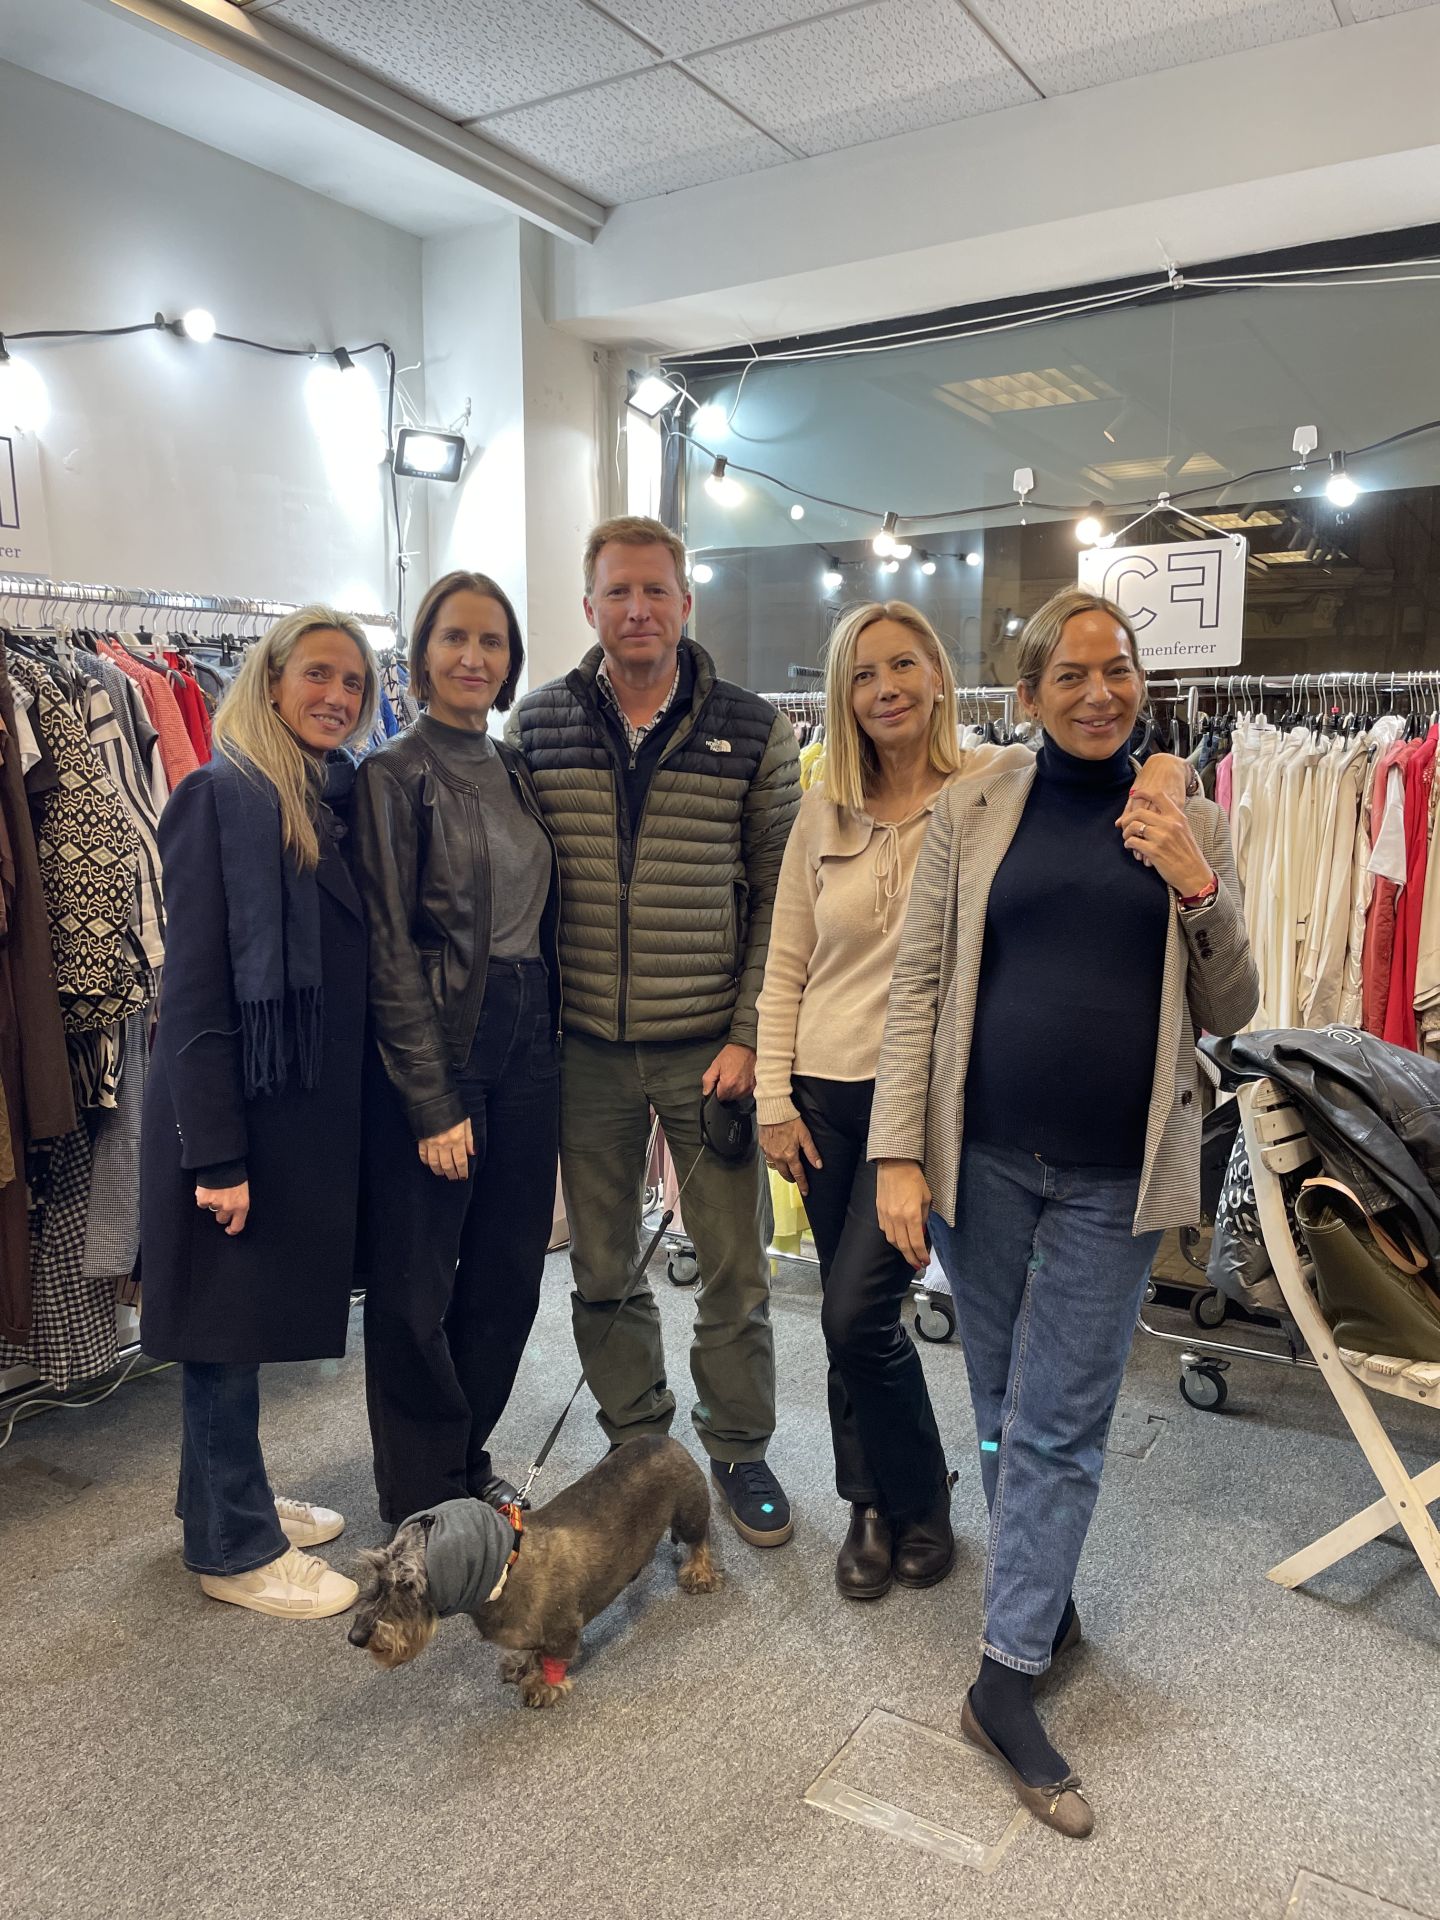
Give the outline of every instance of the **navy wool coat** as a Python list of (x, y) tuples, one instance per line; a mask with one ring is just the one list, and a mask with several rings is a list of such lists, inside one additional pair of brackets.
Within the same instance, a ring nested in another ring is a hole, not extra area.
[[(324, 1044), (319, 1082), (308, 1092), (300, 1084), (289, 1042), (290, 1073), (283, 1091), (247, 1101), (243, 1092), (239, 1021), (229, 954), (217, 815), (208, 766), (183, 780), (166, 805), (160, 825), (168, 935), (160, 1014), (143, 1120), (141, 1191), (142, 1347), (161, 1360), (248, 1363), (306, 1360), (343, 1355), (353, 1277), (360, 1148), (361, 1077), (366, 1019), (367, 942), (361, 903), (349, 870), (343, 833), (333, 839), (323, 831), (319, 884), (324, 996)], [(251, 1207), (243, 1232), (231, 1238), (194, 1200), (199, 1172), (207, 1185), (231, 1185), (248, 1176)]]

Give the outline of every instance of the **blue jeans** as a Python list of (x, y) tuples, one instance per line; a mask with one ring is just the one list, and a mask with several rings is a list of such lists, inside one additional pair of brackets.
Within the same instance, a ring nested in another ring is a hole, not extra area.
[(195, 1573), (223, 1576), (242, 1574), (268, 1564), (286, 1551), (289, 1543), (280, 1526), (260, 1447), (258, 1365), (185, 1362), (182, 1368), (183, 1423), (180, 1473), (176, 1512), (183, 1522), (185, 1566)]
[(957, 1322), (966, 1358), (989, 1518), (982, 1647), (993, 1660), (1038, 1675), (1050, 1665), (1053, 1638), (1075, 1575), (1100, 1485), (1106, 1441), (1143, 1293), (1161, 1234), (1132, 1232), (1140, 1173), (1052, 1165), (1020, 1150), (964, 1144), (953, 1228), (932, 1214), (932, 1239), (953, 1288)]

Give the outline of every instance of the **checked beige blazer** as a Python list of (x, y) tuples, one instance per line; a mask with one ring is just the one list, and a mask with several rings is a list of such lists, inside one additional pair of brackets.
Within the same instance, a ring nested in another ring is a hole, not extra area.
[[(965, 1088), (990, 886), (1016, 831), (1035, 775), (1034, 755), (1017, 747), (978, 779), (953, 783), (939, 796), (920, 856), (892, 983), (872, 1113), (868, 1158), (919, 1160), (940, 1216), (953, 1220), (963, 1134)], [(1227, 822), (1216, 804), (1197, 797), (1185, 803), (1190, 827), (1220, 880), (1219, 894), (1209, 907), (1182, 915), (1172, 901), (1164, 967), (1155, 1067), (1134, 1233), (1199, 1221), (1200, 1114), (1194, 1047), (1197, 1029), (1229, 1035), (1245, 1026), (1258, 1005), (1258, 981), (1248, 944)], [(1061, 1056), (1053, 1064), (1057, 1077), (1079, 1068)]]

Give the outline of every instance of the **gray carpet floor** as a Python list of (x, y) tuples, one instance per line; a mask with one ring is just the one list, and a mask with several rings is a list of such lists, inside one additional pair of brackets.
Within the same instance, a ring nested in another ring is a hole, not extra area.
[[(1069, 1843), (1026, 1820), (988, 1874), (805, 1803), (806, 1790), (875, 1708), (951, 1737), (974, 1668), (983, 1533), (962, 1358), (954, 1345), (923, 1349), (932, 1394), (960, 1476), (954, 1504), (963, 1558), (945, 1585), (858, 1608), (837, 1598), (831, 1569), (844, 1518), (831, 1481), (816, 1285), (808, 1269), (785, 1266), (773, 1296), (782, 1413), (772, 1455), (797, 1509), (794, 1543), (765, 1554), (718, 1529), (726, 1586), (712, 1598), (679, 1593), (668, 1553), (588, 1632), (573, 1694), (554, 1712), (525, 1711), (467, 1622), (451, 1621), (414, 1665), (386, 1674), (346, 1643), (345, 1622), (282, 1624), (207, 1601), (180, 1565), (172, 1502), (180, 1383), (174, 1369), (129, 1383), (100, 1405), (22, 1422), (0, 1457), (0, 1628), (5, 1716), (0, 1910), (18, 1920), (352, 1915), (648, 1917), (660, 1912), (741, 1920), (993, 1916), (995, 1920), (1311, 1920), (1411, 1912), (1440, 1920), (1440, 1604), (1408, 1549), (1389, 1536), (1295, 1595), (1266, 1583), (1263, 1569), (1375, 1496), (1368, 1471), (1317, 1377), (1236, 1365), (1229, 1411), (1202, 1414), (1179, 1399), (1175, 1349), (1138, 1340), (1078, 1592), (1088, 1640), (1045, 1695), (1050, 1728), (1090, 1786), (1098, 1829), (1088, 1844)], [(370, 1484), (358, 1316), (345, 1362), (268, 1371), (264, 1432), (276, 1487), (341, 1507), (351, 1526), (328, 1553), (341, 1568), (381, 1537)], [(845, 1776), (871, 1795), (984, 1841), (997, 1841), (1015, 1809), (982, 1760), (884, 1724)], [(496, 1449), (517, 1478), (574, 1379), (564, 1255), (551, 1258), (540, 1320)], [(551, 1489), (582, 1473), (604, 1447), (582, 1399), (546, 1471)], [(1440, 1453), (1440, 1424), (1422, 1409), (1395, 1407), (1391, 1427), (1413, 1467)], [(657, 1280), (675, 1380), (680, 1382), (693, 1301)]]

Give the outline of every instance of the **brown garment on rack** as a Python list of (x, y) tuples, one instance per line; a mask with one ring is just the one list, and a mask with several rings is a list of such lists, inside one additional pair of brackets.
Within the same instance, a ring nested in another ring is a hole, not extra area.
[[(4, 642), (0, 637), (0, 1072), (17, 1170), (31, 1141), (68, 1134), (77, 1124), (53, 965), (48, 915), (15, 734), (15, 712)], [(30, 1257), (25, 1182), (19, 1177), (0, 1188), (0, 1336), (24, 1340), (31, 1325)]]

